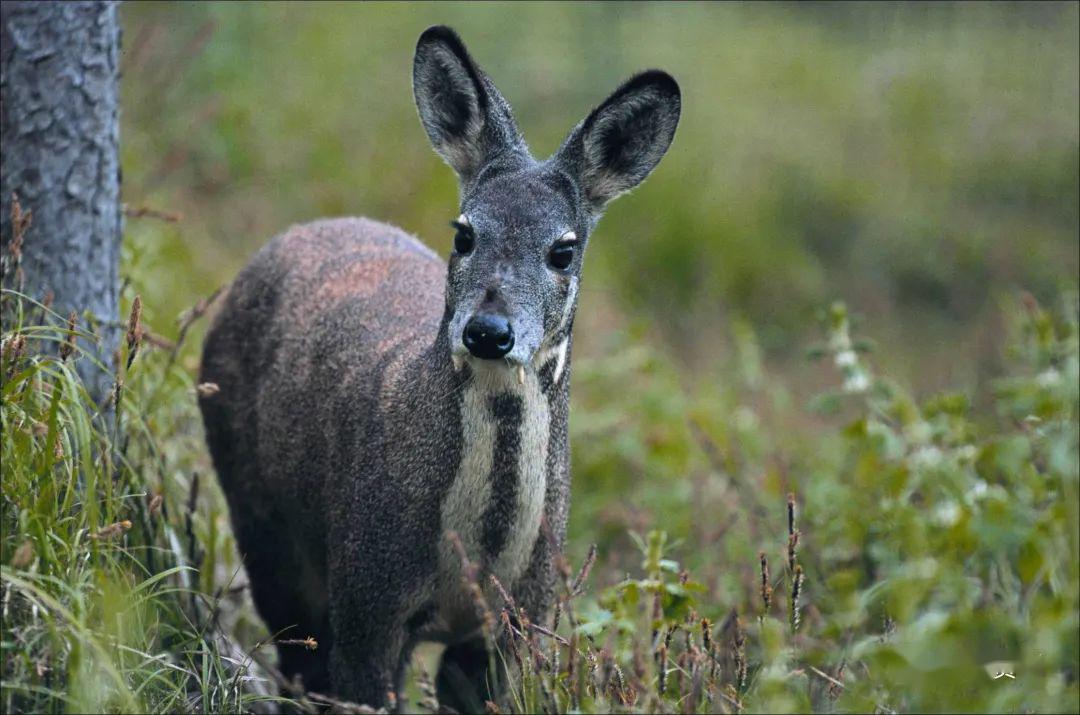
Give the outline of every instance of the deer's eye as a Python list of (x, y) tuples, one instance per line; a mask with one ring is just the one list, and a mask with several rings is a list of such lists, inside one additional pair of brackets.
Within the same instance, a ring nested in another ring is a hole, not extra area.
[(474, 233), (471, 226), (461, 221), (452, 221), (451, 226), (457, 230), (454, 239), (454, 251), (459, 255), (467, 255), (473, 251), (475, 240)]
[(558, 270), (566, 270), (572, 264), (576, 247), (576, 241), (570, 241), (560, 240), (549, 250), (548, 261), (551, 266)]

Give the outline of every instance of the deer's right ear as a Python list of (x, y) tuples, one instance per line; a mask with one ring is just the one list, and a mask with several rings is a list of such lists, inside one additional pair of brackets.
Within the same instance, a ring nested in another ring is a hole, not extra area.
[(522, 143), (508, 105), (491, 82), (474, 63), (458, 35), (447, 26), (433, 26), (421, 34), (416, 47), (413, 69), (413, 91), (420, 119), (436, 151), (455, 171), (462, 180), (466, 181), (475, 176), (488, 160), (507, 146)]
[(651, 70), (639, 74), (627, 81), (575, 128), (557, 153), (560, 160), (578, 176), (585, 198), (594, 216), (598, 216), (608, 202), (642, 182), (657, 165), (672, 142), (681, 112), (681, 93), (677, 82), (666, 72)]

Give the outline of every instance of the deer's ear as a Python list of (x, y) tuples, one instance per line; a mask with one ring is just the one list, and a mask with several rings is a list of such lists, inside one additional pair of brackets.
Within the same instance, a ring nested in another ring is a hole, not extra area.
[(594, 214), (599, 214), (608, 202), (642, 182), (657, 165), (672, 142), (680, 116), (681, 96), (679, 86), (671, 76), (659, 70), (650, 70), (635, 76), (622, 85), (573, 130), (559, 151), (559, 157), (577, 176), (583, 192)]
[(455, 171), (463, 181), (471, 180), (489, 160), (509, 147), (524, 146), (508, 105), (494, 85), (472, 60), (458, 35), (447, 26), (433, 26), (421, 34), (416, 47), (413, 69), (413, 91), (421, 122), (436, 151)]

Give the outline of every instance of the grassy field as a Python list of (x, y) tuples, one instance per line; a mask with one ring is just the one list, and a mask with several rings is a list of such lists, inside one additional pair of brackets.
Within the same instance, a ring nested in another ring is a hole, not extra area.
[[(4, 711), (243, 711), (278, 697), (273, 644), (251, 607), (224, 505), (202, 440), (194, 378), (209, 299), (268, 237), (291, 224), (324, 215), (366, 214), (399, 224), (445, 254), (457, 197), (451, 174), (430, 151), (411, 107), (411, 50), (417, 33), (436, 21), (454, 25), (515, 106), (525, 132), (541, 154), (629, 72), (652, 65), (670, 70), (684, 86), (684, 118), (671, 153), (642, 189), (614, 205), (593, 240), (576, 330), (572, 430), (574, 477), (569, 549), (555, 638), (531, 631), (497, 656), (515, 664), (513, 711), (1056, 711), (1080, 710), (1080, 366), (1077, 359), (1079, 13), (1076, 5), (604, 5), (324, 5), (130, 4), (125, 7), (123, 166), (125, 202), (179, 214), (179, 220), (129, 219), (125, 232), (124, 319), (141, 303), (117, 368), (113, 410), (89, 404), (72, 365), (87, 356), (54, 348), (72, 333), (61, 318), (5, 283), (3, 341), (0, 705)], [(430, 650), (418, 657), (407, 696), (411, 709), (432, 709)], [(491, 620), (500, 623), (505, 603), (490, 603)]]

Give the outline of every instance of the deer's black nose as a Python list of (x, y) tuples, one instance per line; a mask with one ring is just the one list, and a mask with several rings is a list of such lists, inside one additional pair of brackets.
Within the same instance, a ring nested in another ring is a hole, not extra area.
[(489, 314), (478, 314), (470, 319), (463, 332), (463, 343), (473, 356), (483, 359), (500, 359), (510, 352), (514, 345), (514, 337), (512, 328), (508, 320), (501, 316)]

